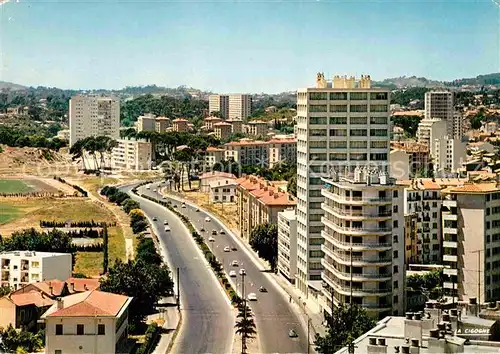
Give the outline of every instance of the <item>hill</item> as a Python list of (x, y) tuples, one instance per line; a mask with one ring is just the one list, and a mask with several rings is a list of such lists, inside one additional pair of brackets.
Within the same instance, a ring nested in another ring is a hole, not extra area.
[(500, 73), (490, 73), (492, 74), (479, 75), (474, 78), (463, 78), (454, 80), (450, 82), (440, 81), (429, 79), (423, 77), (409, 76), (411, 77), (404, 76), (385, 79), (381, 81), (375, 81), (374, 84), (380, 87), (386, 87), (392, 89), (396, 89), (414, 87), (436, 88), (437, 87), (451, 87), (472, 86), (481, 87), (479, 86), (500, 85)]
[(17, 91), (26, 89), (26, 87), (21, 85), (9, 82), (1, 81), (0, 82), (0, 91), (2, 90), (6, 90)]

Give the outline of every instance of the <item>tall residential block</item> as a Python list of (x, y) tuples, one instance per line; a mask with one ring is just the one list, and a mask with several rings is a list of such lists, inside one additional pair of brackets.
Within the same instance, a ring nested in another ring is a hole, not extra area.
[(332, 82), (327, 82), (322, 74), (318, 74), (315, 88), (298, 89), (297, 98), (297, 228), (298, 239), (297, 251), (298, 257), (296, 287), (307, 297), (309, 293), (309, 285), (314, 296), (317, 286), (316, 282), (321, 282), (323, 252), (320, 248), (324, 241), (321, 233), (324, 227), (321, 221), (323, 214), (321, 203), (325, 201), (321, 191), (324, 184), (320, 177), (328, 177), (330, 169), (335, 169), (341, 172), (353, 172), (356, 167), (371, 166), (387, 173), (388, 168), (388, 156), (390, 147), (389, 92), (385, 89), (371, 88), (370, 76), (363, 76), (357, 81), (353, 78), (335, 76)]
[(247, 94), (230, 94), (229, 97), (229, 111), (228, 120), (243, 120), (249, 117), (252, 113), (252, 100), (251, 95)]
[(445, 121), (449, 124), (447, 125), (448, 130), (447, 135), (453, 136), (455, 122), (454, 101), (454, 96), (453, 92), (445, 91), (430, 91), (425, 93), (425, 119), (440, 119)]
[(321, 219), (324, 225), (322, 233), (324, 240), (321, 249), (324, 253), (322, 263), (323, 297), (320, 306), (331, 315), (332, 307), (341, 304), (356, 304), (364, 307), (371, 316), (380, 319), (392, 315), (401, 315), (405, 308), (405, 250), (403, 188), (395, 185), (395, 180), (390, 178), (387, 172), (382, 170), (356, 167), (354, 173), (332, 173), (330, 178), (321, 178), (326, 187), (321, 192), (325, 199), (321, 206), (325, 214)]
[(457, 296), (459, 301), (467, 301), (472, 298), (476, 298), (477, 302), (482, 304), (500, 299), (500, 231), (500, 184), (488, 182), (478, 183), (467, 182), (460, 186), (450, 187), (442, 191), (444, 196), (442, 213), (443, 241), (443, 249), (444, 281), (443, 286), (448, 294)]
[(137, 122), (137, 132), (148, 131), (155, 131), (156, 127), (156, 116), (153, 114), (148, 113), (138, 117)]
[(416, 135), (418, 143), (423, 144), (429, 148), (427, 149), (432, 149), (432, 142), (444, 136), (448, 135), (448, 123), (446, 120), (436, 119), (426, 119), (421, 120), (418, 126), (417, 133)]
[(9, 287), (17, 289), (30, 283), (53, 279), (65, 280), (71, 277), (72, 271), (72, 255), (68, 253), (36, 252), (34, 251), (14, 251), (10, 252), (4, 252), (0, 253), (0, 268), (1, 280), (0, 285), (3, 287)]
[(215, 112), (220, 112), (222, 118), (227, 119), (228, 119), (229, 115), (229, 96), (227, 95), (210, 95), (209, 98), (209, 113), (210, 115)]
[(281, 275), (288, 281), (293, 284), (295, 281), (297, 258), (297, 232), (296, 211), (293, 209), (278, 212), (278, 257), (277, 268)]
[(117, 141), (117, 146), (112, 149), (111, 158), (111, 162), (112, 168), (120, 170), (149, 170), (152, 166), (152, 157), (153, 159), (152, 144), (149, 142), (144, 140), (126, 139), (121, 139)]
[(76, 95), (71, 98), (69, 104), (70, 147), (77, 141), (92, 136), (108, 136), (114, 139), (119, 139), (120, 113), (120, 104), (118, 99), (109, 97), (92, 96)]
[(445, 176), (451, 173), (456, 175), (457, 172), (467, 160), (467, 142), (461, 139), (448, 136), (442, 136), (435, 139), (431, 146), (431, 155), (433, 159), (434, 175), (439, 176)]

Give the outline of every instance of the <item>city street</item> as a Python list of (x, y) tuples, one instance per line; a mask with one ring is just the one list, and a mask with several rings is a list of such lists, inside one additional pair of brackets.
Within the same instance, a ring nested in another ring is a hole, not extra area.
[[(137, 196), (131, 193), (132, 185), (121, 189), (130, 194), (132, 198), (140, 202), (141, 208), (150, 220), (157, 216), (158, 221), (152, 222), (165, 257), (171, 265), (174, 278), (177, 266), (180, 268), (180, 278), (182, 327), (170, 352), (174, 353), (230, 353), (233, 345), (235, 317), (232, 309), (214, 276), (204, 261), (191, 236), (178, 217), (158, 204)], [(166, 219), (171, 230), (166, 232), (163, 223)], [(143, 194), (146, 190), (143, 186), (138, 191)]]
[[(245, 280), (245, 294), (255, 293), (258, 301), (251, 301), (249, 305), (254, 313), (262, 352), (269, 353), (307, 353), (307, 337), (300, 320), (292, 309), (288, 301), (278, 289), (276, 284), (264, 273), (253, 262), (249, 255), (239, 248), (237, 244), (224, 226), (216, 220), (205, 221), (207, 215), (202, 211), (187, 205), (183, 208), (180, 202), (170, 198), (172, 205), (176, 205), (178, 210), (189, 218), (198, 230), (204, 229), (203, 236), (218, 259), (222, 262), (227, 273), (234, 270), (238, 276), (231, 279), (241, 292), (241, 277), (239, 273), (239, 269), (245, 269), (246, 273)], [(161, 198), (158, 192), (153, 191), (159, 187), (153, 183), (150, 190), (146, 190), (148, 195)], [(299, 338), (289, 338), (289, 332), (293, 328), (297, 333)], [(224, 252), (225, 246), (236, 247), (237, 251)], [(267, 292), (258, 292), (261, 286), (267, 289)], [(231, 266), (232, 261), (238, 261), (238, 266)], [(217, 232), (216, 236), (211, 234), (213, 230)], [(214, 242), (209, 242), (210, 237), (214, 238)], [(224, 229), (224, 234), (219, 233)]]

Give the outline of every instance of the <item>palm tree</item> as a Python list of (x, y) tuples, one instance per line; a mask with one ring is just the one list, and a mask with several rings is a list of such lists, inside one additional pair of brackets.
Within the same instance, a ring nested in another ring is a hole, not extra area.
[[(235, 325), (236, 330), (236, 334), (238, 334), (247, 338), (254, 338), (256, 334), (256, 326), (250, 308), (245, 304), (239, 306), (239, 312), (237, 316), (238, 319)], [(245, 312), (245, 306), (246, 308), (246, 315)]]

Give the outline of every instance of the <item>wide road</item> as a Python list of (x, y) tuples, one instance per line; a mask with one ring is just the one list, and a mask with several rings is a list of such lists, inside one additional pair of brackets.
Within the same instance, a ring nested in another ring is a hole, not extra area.
[[(245, 251), (239, 249), (236, 251), (224, 252), (224, 246), (238, 247), (228, 229), (216, 220), (204, 221), (207, 216), (202, 210), (198, 211), (188, 204), (183, 208), (180, 202), (169, 198), (178, 210), (190, 219), (198, 230), (204, 229), (207, 231), (202, 233), (207, 242), (213, 231), (216, 230), (218, 234), (213, 236), (215, 241), (208, 244), (218, 259), (222, 261), (227, 272), (235, 270), (238, 276), (230, 279), (237, 283), (238, 288), (241, 292), (241, 278), (239, 274), (239, 269), (244, 268), (246, 272), (245, 281), (245, 294), (253, 293), (257, 294), (257, 300), (250, 303), (251, 308), (254, 313), (262, 352), (267, 353), (307, 353), (307, 336), (297, 315), (290, 306), (289, 301), (268, 274), (262, 272)], [(154, 183), (147, 192), (153, 197), (160, 198), (159, 193), (153, 191), (158, 189), (158, 184)], [(298, 338), (289, 338), (289, 329), (293, 329), (298, 333)], [(231, 264), (233, 260), (238, 260), (239, 266), (234, 268)], [(269, 291), (265, 293), (258, 292), (261, 285)], [(220, 234), (220, 230), (225, 230), (224, 234)]]
[[(202, 256), (188, 231), (177, 216), (159, 205), (146, 199), (138, 197), (131, 192), (132, 186), (122, 188), (141, 204), (141, 208), (151, 221), (156, 216), (158, 221), (152, 223), (163, 250), (167, 252), (166, 257), (173, 268), (180, 268), (180, 282), (182, 325), (171, 351), (173, 353), (212, 353), (216, 354), (223, 353), (231, 353), (234, 337), (234, 326), (235, 322), (234, 313), (212, 272), (204, 262)], [(172, 231), (166, 232), (163, 223), (166, 219)], [(146, 188), (140, 187), (138, 193), (144, 193)], [(172, 269), (174, 276), (176, 270)]]

